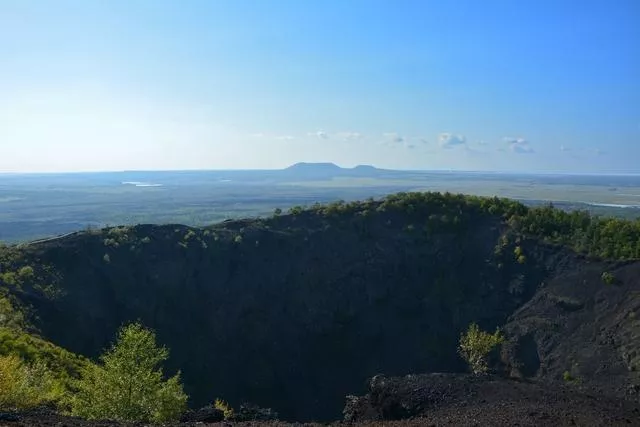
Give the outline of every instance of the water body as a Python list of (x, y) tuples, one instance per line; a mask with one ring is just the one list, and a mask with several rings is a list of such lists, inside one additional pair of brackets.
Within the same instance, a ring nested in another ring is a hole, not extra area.
[(605, 203), (585, 202), (581, 202), (588, 205), (593, 206), (609, 207), (616, 208), (625, 208), (640, 209), (640, 205), (639, 205), (632, 204), (634, 205), (627, 204), (615, 204)]
[(144, 182), (132, 181), (126, 181), (121, 183), (124, 185), (133, 185), (137, 187), (160, 187), (164, 185), (162, 184), (157, 184)]

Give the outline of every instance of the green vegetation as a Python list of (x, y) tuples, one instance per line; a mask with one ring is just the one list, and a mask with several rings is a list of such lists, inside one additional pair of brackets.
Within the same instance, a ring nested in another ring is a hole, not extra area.
[(564, 371), (563, 374), (563, 380), (566, 382), (571, 382), (575, 381), (575, 379), (569, 371)]
[(134, 323), (120, 329), (115, 345), (101, 356), (102, 364), (88, 367), (83, 371), (81, 380), (77, 384), (78, 391), (71, 400), (72, 414), (91, 419), (113, 419), (121, 421), (165, 422), (178, 419), (186, 408), (187, 397), (180, 382), (180, 373), (164, 381), (162, 369), (158, 366), (168, 358), (168, 349), (157, 346), (155, 334), (138, 323)]
[(118, 248), (120, 244), (118, 242), (116, 239), (108, 238), (106, 239), (104, 239), (103, 244), (108, 247)]
[(523, 233), (542, 238), (548, 241), (569, 246), (577, 251), (602, 258), (617, 259), (640, 259), (640, 219), (632, 220), (598, 217), (583, 211), (566, 212), (555, 208), (550, 205), (542, 208), (528, 208), (524, 215), (514, 216), (513, 222), (517, 230)]
[(74, 378), (78, 377), (80, 371), (90, 364), (87, 360), (38, 337), (24, 331), (27, 325), (21, 311), (15, 308), (8, 297), (0, 297), (0, 409), (27, 409), (44, 404), (53, 404), (63, 408), (66, 403), (66, 399), (73, 387)]
[(617, 283), (617, 279), (616, 279), (615, 275), (609, 272), (603, 272), (601, 276), (601, 278), (602, 282), (606, 285), (613, 285)]
[(226, 420), (232, 420), (234, 417), (235, 413), (232, 407), (225, 401), (219, 398), (216, 398), (214, 402), (214, 407), (219, 410), (223, 412), (224, 418)]
[(13, 305), (8, 297), (0, 295), (0, 328), (7, 328), (17, 330), (21, 330), (24, 326), (24, 317), (22, 313), (18, 310), (14, 309)]
[(179, 373), (165, 381), (158, 365), (168, 358), (168, 350), (155, 345), (155, 334), (136, 323), (120, 329), (117, 343), (101, 357), (102, 365), (96, 365), (84, 358), (69, 352), (23, 330), (25, 324), (22, 313), (14, 308), (7, 297), (0, 297), (0, 410), (23, 410), (46, 404), (53, 404), (63, 411), (69, 408), (73, 414), (92, 419), (96, 418), (135, 421), (168, 421), (177, 419), (186, 407), (187, 397), (182, 390)]
[[(372, 200), (346, 203), (342, 201), (311, 207), (306, 212), (313, 213), (330, 218), (338, 216), (348, 216), (353, 221), (371, 220), (377, 216), (404, 215), (400, 220), (407, 224), (407, 231), (420, 221), (425, 233), (456, 231), (460, 232), (474, 224), (487, 220), (491, 217), (497, 217), (509, 224), (512, 232), (524, 236), (541, 239), (550, 243), (565, 245), (579, 252), (598, 257), (612, 259), (640, 259), (640, 219), (630, 220), (592, 216), (589, 212), (583, 211), (566, 212), (549, 205), (538, 207), (528, 207), (516, 201), (497, 197), (490, 198), (446, 193), (394, 193), (377, 202)], [(522, 264), (526, 262), (526, 257), (518, 245), (514, 250), (515, 260)], [(289, 210), (292, 215), (302, 215), (305, 211), (298, 206)], [(502, 247), (507, 246), (508, 242), (501, 242)]]
[(302, 213), (304, 211), (304, 207), (300, 206), (294, 206), (290, 208), (288, 212), (292, 215), (298, 215)]
[(54, 376), (61, 382), (64, 387), (70, 388), (73, 378), (77, 378), (79, 374), (90, 362), (85, 358), (65, 350), (53, 344), (38, 337), (19, 330), (2, 327), (0, 329), (0, 355), (16, 355), (28, 363), (33, 363), (42, 362), (50, 368)]
[(15, 355), (0, 356), (0, 410), (23, 410), (33, 408), (40, 405), (58, 401), (62, 395), (63, 391), (45, 364), (41, 361), (28, 364)]
[(492, 334), (482, 331), (477, 324), (472, 323), (466, 332), (461, 335), (459, 343), (459, 353), (468, 364), (474, 374), (479, 374), (487, 372), (488, 368), (487, 359), (493, 349), (504, 342), (504, 338), (498, 329)]

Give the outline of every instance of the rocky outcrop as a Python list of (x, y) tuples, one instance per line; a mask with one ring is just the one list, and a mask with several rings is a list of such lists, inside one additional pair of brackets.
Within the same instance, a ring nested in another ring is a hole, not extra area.
[[(640, 387), (640, 263), (610, 264), (595, 262), (586, 262), (577, 265), (575, 269), (550, 277), (534, 296), (510, 317), (504, 328), (509, 341), (503, 346), (502, 357), (507, 375), (543, 381), (567, 382), (577, 389), (593, 390), (610, 395), (638, 399), (634, 391)], [(602, 272), (609, 272), (617, 278), (615, 284), (607, 284), (602, 279)]]
[(376, 376), (370, 381), (367, 394), (361, 397), (349, 396), (344, 411), (345, 422), (385, 421), (384, 425), (393, 420), (412, 419), (416, 425), (484, 425), (556, 426), (567, 425), (595, 426), (608, 425), (640, 425), (640, 405), (598, 395), (582, 393), (569, 386), (552, 387), (525, 381), (518, 381), (489, 376), (476, 376), (468, 374), (427, 374), (402, 377)]

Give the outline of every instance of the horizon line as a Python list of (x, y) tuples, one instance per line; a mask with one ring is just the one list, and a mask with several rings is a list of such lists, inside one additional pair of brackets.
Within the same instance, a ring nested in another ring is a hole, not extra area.
[(360, 166), (372, 167), (379, 171), (384, 172), (429, 173), (495, 174), (516, 175), (551, 175), (574, 176), (640, 176), (640, 171), (636, 172), (581, 172), (559, 171), (534, 171), (488, 170), (458, 169), (445, 168), (437, 169), (403, 169), (381, 168), (368, 164), (361, 164), (351, 167), (344, 167), (332, 162), (298, 162), (282, 168), (241, 168), (219, 169), (204, 169), (200, 168), (186, 169), (117, 169), (73, 171), (27, 171), (23, 172), (7, 171), (0, 171), (0, 176), (35, 175), (68, 175), (95, 174), (144, 173), (195, 172), (275, 172), (284, 171), (293, 166), (301, 164), (312, 165), (333, 165), (344, 170), (352, 170)]

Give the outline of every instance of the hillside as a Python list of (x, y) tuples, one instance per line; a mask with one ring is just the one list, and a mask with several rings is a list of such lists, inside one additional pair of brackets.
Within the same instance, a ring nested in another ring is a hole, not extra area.
[(3, 249), (0, 258), (0, 286), (24, 309), (26, 320), (41, 336), (74, 353), (94, 359), (112, 339), (120, 324), (138, 319), (156, 330), (160, 341), (171, 349), (169, 373), (180, 369), (193, 407), (200, 407), (221, 396), (234, 405), (247, 401), (276, 409), (285, 420), (333, 420), (341, 418), (346, 396), (366, 393), (366, 381), (378, 373), (393, 376), (427, 372), (464, 372), (467, 368), (456, 352), (459, 335), (473, 321), (489, 331), (503, 325), (507, 338), (500, 358), (491, 365), (497, 373), (547, 383), (565, 383), (581, 393), (596, 390), (617, 399), (638, 400), (640, 336), (640, 265), (632, 260), (640, 257), (640, 222), (592, 218), (583, 213), (565, 213), (549, 207), (531, 209), (510, 200), (431, 193), (403, 193), (380, 200), (293, 208), (289, 213), (258, 220), (230, 221), (199, 229), (177, 225), (121, 227), (72, 234), (63, 238)]

